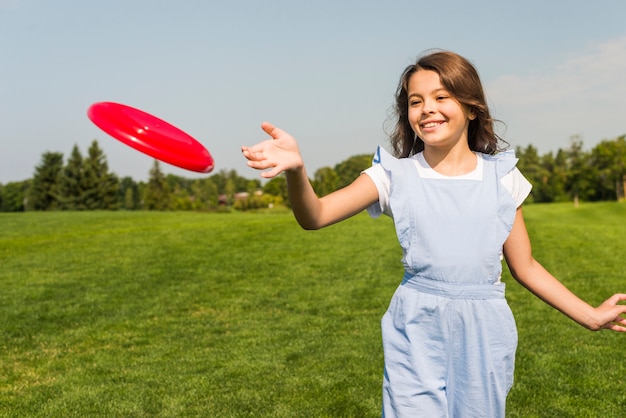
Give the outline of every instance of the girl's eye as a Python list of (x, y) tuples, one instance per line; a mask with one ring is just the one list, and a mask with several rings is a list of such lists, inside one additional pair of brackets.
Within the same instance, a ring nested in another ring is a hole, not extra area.
[(421, 104), (421, 101), (417, 100), (412, 100), (411, 102), (410, 100), (410, 105), (413, 106), (415, 106)]
[(440, 100), (444, 100), (448, 98), (448, 96), (440, 95), (441, 96), (437, 96), (437, 100), (442, 101)]

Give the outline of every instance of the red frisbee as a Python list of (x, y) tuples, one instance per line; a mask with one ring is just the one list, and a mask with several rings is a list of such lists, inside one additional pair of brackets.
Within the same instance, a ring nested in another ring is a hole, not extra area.
[(109, 135), (131, 147), (154, 158), (181, 168), (202, 173), (208, 173), (213, 170), (214, 162), (212, 157), (206, 148), (195, 139), (180, 129), (152, 115), (135, 108), (121, 104), (109, 102), (100, 102), (89, 106), (88, 115), (92, 122)]

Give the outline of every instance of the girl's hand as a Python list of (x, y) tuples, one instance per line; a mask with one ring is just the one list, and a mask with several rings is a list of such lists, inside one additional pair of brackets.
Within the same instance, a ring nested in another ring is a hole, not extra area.
[(242, 152), (244, 156), (248, 161), (248, 166), (259, 170), (271, 169), (260, 174), (265, 178), (272, 178), (284, 171), (297, 171), (303, 167), (303, 161), (296, 141), (292, 136), (268, 123), (264, 122), (260, 127), (272, 138), (261, 142), (251, 147), (242, 146)]
[(623, 315), (626, 313), (626, 305), (620, 305), (619, 302), (626, 300), (626, 294), (615, 294), (596, 308), (595, 309), (597, 316), (597, 327), (591, 329), (596, 330), (607, 329), (619, 332), (626, 332), (626, 319)]

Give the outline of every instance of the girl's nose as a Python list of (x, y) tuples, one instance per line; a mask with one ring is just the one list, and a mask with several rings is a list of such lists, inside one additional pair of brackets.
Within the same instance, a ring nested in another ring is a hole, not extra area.
[(425, 114), (430, 114), (434, 112), (434, 102), (431, 100), (425, 100), (422, 108), (422, 112)]

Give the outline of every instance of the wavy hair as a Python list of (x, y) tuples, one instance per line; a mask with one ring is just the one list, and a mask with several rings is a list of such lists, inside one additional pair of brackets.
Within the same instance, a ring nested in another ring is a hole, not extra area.
[(480, 79), (477, 70), (468, 60), (455, 53), (447, 51), (434, 51), (417, 59), (416, 63), (407, 67), (402, 74), (395, 96), (394, 116), (395, 125), (389, 139), (396, 157), (405, 158), (424, 150), (424, 141), (413, 131), (408, 118), (408, 83), (413, 74), (421, 70), (429, 70), (437, 73), (444, 88), (457, 100), (473, 112), (476, 117), (469, 122), (468, 133), (468, 143), (471, 150), (488, 154), (494, 154), (506, 147), (500, 147), (500, 142), (507, 144), (494, 132), (494, 124), (495, 120), (491, 118)]

